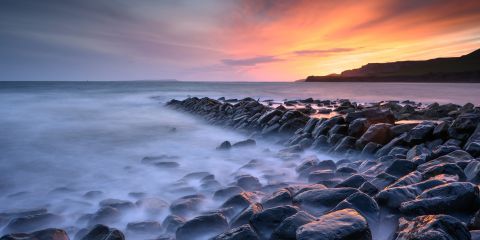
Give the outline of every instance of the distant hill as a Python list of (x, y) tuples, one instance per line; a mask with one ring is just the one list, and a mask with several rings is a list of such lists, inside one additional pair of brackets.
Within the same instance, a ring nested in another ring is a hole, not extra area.
[(480, 49), (469, 54), (458, 57), (444, 58), (439, 58), (421, 61), (401, 61), (385, 63), (369, 63), (359, 68), (345, 71), (338, 75), (316, 76), (310, 76), (305, 79), (306, 82), (480, 82)]

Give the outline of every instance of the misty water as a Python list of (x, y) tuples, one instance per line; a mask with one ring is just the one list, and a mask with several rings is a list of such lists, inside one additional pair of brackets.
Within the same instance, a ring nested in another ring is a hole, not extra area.
[[(189, 96), (239, 98), (248, 97), (277, 100), (305, 98), (327, 99), (348, 98), (356, 101), (369, 102), (384, 100), (412, 100), (428, 103), (432, 102), (464, 104), (469, 101), (480, 105), (480, 84), (364, 83), (199, 83), (165, 82), (0, 82), (0, 212), (13, 212), (25, 209), (46, 208), (50, 212), (60, 215), (65, 219), (53, 227), (64, 227), (72, 234), (86, 225), (80, 220), (84, 214), (94, 213), (98, 209), (100, 200), (111, 198), (133, 201), (148, 197), (160, 198), (169, 203), (178, 197), (199, 192), (207, 195), (212, 193), (213, 189), (205, 189), (198, 180), (187, 180), (178, 185), (179, 180), (188, 173), (205, 171), (215, 175), (215, 179), (223, 186), (228, 186), (238, 174), (248, 173), (258, 177), (263, 184), (275, 184), (280, 179), (267, 177), (272, 175), (281, 176), (281, 181), (296, 182), (293, 166), (276, 158), (274, 152), (282, 147), (270, 142), (257, 142), (257, 147), (218, 151), (214, 149), (225, 140), (233, 142), (244, 140), (249, 137), (231, 130), (205, 124), (202, 120), (187, 114), (168, 109), (163, 105), (172, 98), (183, 99)], [(124, 230), (127, 223), (136, 221), (153, 220), (161, 222), (169, 213), (168, 208), (153, 216), (140, 207), (124, 216), (112, 226)], [(179, 167), (162, 167), (141, 163), (144, 157), (163, 157), (168, 161), (178, 162)], [(253, 169), (240, 168), (254, 159), (259, 160), (261, 166)], [(205, 211), (219, 207), (220, 202), (208, 201), (202, 206)], [(86, 198), (84, 194), (90, 191), (102, 191), (98, 197)], [(308, 152), (303, 155), (315, 154), (321, 159), (332, 159), (321, 153)], [(8, 223), (0, 221), (2, 227)], [(4, 228), (2, 234), (9, 233)]]

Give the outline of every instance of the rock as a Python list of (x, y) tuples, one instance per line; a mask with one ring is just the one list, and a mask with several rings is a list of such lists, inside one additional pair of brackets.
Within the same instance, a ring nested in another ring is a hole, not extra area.
[[(445, 163), (457, 163), (463, 161), (469, 161), (473, 159), (471, 155), (464, 151), (460, 150), (456, 150), (440, 157), (436, 158), (418, 166), (417, 169), (418, 170), (422, 172), (423, 172), (427, 169), (433, 166)], [(434, 150), (433, 155), (435, 152)]]
[(393, 156), (398, 156), (402, 155), (401, 156), (405, 155), (405, 157), (409, 149), (402, 147), (397, 147), (399, 146), (392, 148), (388, 154), (386, 155)]
[(401, 134), (409, 132), (412, 129), (419, 124), (415, 123), (411, 123), (409, 124), (402, 124), (396, 125), (391, 127), (391, 131), (394, 136), (396, 137), (401, 135)]
[(449, 136), (448, 131), (449, 127), (449, 123), (445, 121), (442, 121), (434, 128), (433, 133), (432, 132), (434, 138), (447, 139)]
[(474, 211), (479, 208), (480, 204), (479, 190), (477, 186), (470, 183), (462, 182), (455, 182), (453, 183), (449, 183), (434, 187), (425, 191), (414, 200), (402, 203), (400, 209), (401, 212), (407, 214), (439, 214), (462, 211)]
[(111, 207), (120, 210), (126, 210), (134, 208), (135, 206), (132, 202), (124, 200), (114, 199), (107, 199), (103, 200), (99, 203), (100, 207)]
[(11, 219), (9, 223), (4, 227), (3, 232), (18, 233), (25, 232), (29, 232), (43, 229), (60, 225), (64, 220), (61, 216), (55, 214), (49, 213), (40, 213), (38, 214), (23, 216)]
[(348, 178), (335, 186), (337, 188), (346, 187), (355, 188), (359, 188), (362, 184), (366, 182), (366, 180), (364, 176), (360, 175), (353, 175)]
[(319, 170), (336, 170), (337, 167), (334, 161), (332, 160), (325, 160), (318, 162), (317, 166)]
[(223, 203), (221, 207), (224, 208), (232, 207), (236, 209), (243, 209), (247, 207), (251, 204), (253, 203), (256, 198), (255, 194), (251, 192), (240, 192), (242, 193), (233, 196)]
[(405, 133), (401, 135), (392, 139), (392, 140), (385, 145), (378, 149), (376, 153), (375, 152), (375, 157), (381, 157), (387, 155), (391, 150), (397, 146), (402, 145), (404, 142), (404, 140), (407, 135), (407, 133)]
[(162, 213), (169, 207), (168, 203), (163, 200), (162, 199), (153, 197), (148, 197), (150, 198), (143, 198), (139, 200), (135, 203), (135, 205), (141, 208), (148, 214), (153, 216), (158, 215)]
[(62, 229), (48, 228), (49, 229), (40, 230), (35, 232), (29, 233), (15, 233), (6, 235), (0, 238), (2, 240), (69, 240), (69, 238), (66, 232)]
[(467, 180), (473, 183), (478, 184), (480, 183), (480, 161), (474, 160), (472, 160), (466, 167), (464, 170)]
[(317, 138), (321, 135), (326, 135), (329, 130), (333, 127), (338, 124), (342, 124), (345, 122), (343, 117), (341, 116), (336, 116), (323, 121), (319, 121), (312, 132), (312, 136), (316, 139)]
[(364, 183), (357, 189), (364, 193), (370, 196), (373, 196), (378, 193), (379, 190), (372, 184), (370, 182), (366, 182)]
[(349, 167), (340, 167), (335, 171), (335, 175), (338, 177), (349, 177), (357, 173), (357, 170), (354, 169)]
[(379, 144), (385, 144), (389, 142), (392, 138), (393, 136), (390, 129), (391, 125), (389, 124), (382, 123), (378, 123), (378, 124), (371, 125), (366, 132), (362, 135), (360, 139), (358, 139), (356, 144), (358, 149), (362, 149), (367, 143), (372, 142)]
[(230, 227), (233, 228), (238, 227), (245, 224), (248, 224), (251, 217), (255, 214), (260, 213), (263, 209), (262, 205), (259, 203), (253, 203), (248, 207), (246, 208), (236, 216), (230, 221)]
[(83, 195), (83, 196), (88, 199), (93, 199), (101, 197), (103, 194), (103, 192), (101, 191), (89, 191), (87, 192)]
[(197, 194), (195, 195), (189, 195), (185, 196), (173, 201), (170, 206), (170, 210), (173, 214), (183, 216), (190, 214), (193, 212), (198, 211), (200, 206), (203, 202), (205, 197), (202, 195)]
[(376, 143), (370, 142), (371, 143), (367, 143), (361, 152), (361, 155), (364, 156), (369, 156), (374, 155), (377, 150), (381, 148), (382, 145)]
[(392, 112), (390, 111), (384, 111), (377, 109), (367, 109), (359, 111), (346, 114), (345, 120), (348, 124), (359, 118), (366, 118), (369, 124), (385, 123), (394, 124), (395, 122), (395, 118)]
[(304, 225), (297, 230), (296, 239), (301, 240), (340, 240), (345, 239), (368, 240), (372, 239), (371, 233), (366, 220), (356, 211), (352, 209), (345, 209), (336, 211), (322, 216), (317, 220)]
[(108, 207), (103, 207), (97, 210), (89, 219), (89, 225), (102, 224), (109, 224), (117, 222), (120, 218), (121, 214), (119, 210), (115, 208), (106, 206)]
[(376, 201), (368, 195), (362, 192), (358, 192), (351, 195), (347, 198), (341, 202), (334, 208), (330, 211), (336, 211), (344, 209), (354, 209), (360, 213), (366, 218), (370, 220), (373, 224), (378, 222), (380, 209)]
[(418, 144), (426, 141), (432, 138), (434, 129), (435, 129), (435, 123), (430, 121), (425, 121), (419, 124), (408, 132), (406, 137), (405, 137), (404, 141), (410, 144)]
[(392, 163), (384, 172), (397, 177), (402, 177), (415, 170), (417, 166), (417, 164), (411, 161), (405, 160), (396, 160), (392, 162)]
[(413, 200), (424, 191), (431, 188), (444, 184), (445, 182), (438, 180), (428, 180), (426, 181), (409, 185), (400, 186), (396, 186), (392, 185), (380, 191), (375, 197), (376, 201), (383, 206), (390, 208), (395, 210), (399, 208), (403, 202), (405, 202)]
[(383, 173), (378, 174), (375, 178), (371, 180), (372, 185), (373, 185), (378, 189), (382, 189), (391, 184), (395, 182), (398, 178), (387, 173), (383, 172)]
[(187, 221), (183, 218), (179, 216), (174, 215), (170, 215), (166, 217), (162, 223), (162, 225), (167, 233), (172, 233), (177, 232), (175, 231)]
[(125, 238), (124, 234), (120, 231), (116, 229), (112, 228), (108, 228), (110, 227), (104, 225), (98, 224), (93, 227), (86, 235), (81, 238), (81, 240), (124, 240)]
[(244, 175), (237, 177), (237, 180), (236, 185), (248, 191), (254, 191), (260, 189), (262, 185), (256, 177), (249, 175)]
[(428, 159), (431, 154), (431, 151), (423, 144), (418, 144), (420, 145), (416, 145), (409, 150), (406, 155), (406, 159), (409, 161), (416, 162), (414, 163), (420, 164), (424, 163)]
[(329, 180), (335, 177), (335, 172), (331, 170), (318, 170), (311, 172), (308, 176), (308, 182), (311, 183), (317, 183), (321, 181), (328, 180)]
[(355, 148), (356, 138), (349, 136), (345, 136), (347, 137), (343, 137), (334, 147), (332, 152), (337, 153), (343, 153), (347, 152), (347, 150)]
[(225, 141), (223, 142), (215, 149), (220, 150), (227, 150), (231, 148), (232, 147), (230, 142), (229, 141)]
[(250, 225), (246, 224), (243, 225), (232, 229), (213, 238), (213, 240), (259, 240), (259, 238), (255, 232)]
[(298, 205), (305, 209), (314, 214), (322, 213), (327, 210), (335, 206), (342, 201), (354, 193), (358, 192), (358, 190), (353, 188), (326, 188), (324, 189), (316, 189), (305, 191), (296, 195), (293, 200), (293, 203)]
[(285, 205), (291, 205), (292, 203), (292, 198), (293, 200), (291, 193), (286, 189), (280, 189), (269, 196), (263, 199), (262, 204), (264, 208), (268, 208)]
[(480, 230), (480, 210), (476, 212), (468, 224), (468, 228), (471, 230)]
[(155, 221), (144, 221), (142, 222), (136, 222), (128, 223), (126, 228), (127, 232), (143, 235), (158, 234), (159, 234), (163, 231), (161, 224)]
[(425, 215), (414, 218), (410, 221), (404, 218), (400, 218), (398, 230), (397, 230), (395, 239), (399, 240), (406, 239), (419, 239), (426, 240), (449, 239), (467, 240), (471, 239), (470, 233), (462, 222), (455, 218), (451, 216), (445, 215)]
[(457, 164), (453, 163), (442, 163), (430, 167), (424, 170), (423, 173), (423, 178), (426, 179), (434, 177), (438, 175), (444, 174), (449, 175), (456, 175), (460, 181), (465, 181), (466, 179), (464, 172)]
[(366, 118), (357, 118), (350, 123), (348, 130), (348, 135), (353, 137), (358, 138), (362, 136), (367, 130), (370, 125), (370, 124)]
[(270, 239), (295, 240), (296, 238), (296, 232), (299, 227), (306, 224), (316, 220), (316, 218), (309, 214), (303, 211), (299, 211), (293, 215), (288, 217), (283, 220), (280, 224), (274, 231)]
[(256, 141), (252, 139), (246, 139), (248, 140), (241, 141), (233, 144), (232, 147), (243, 147), (254, 146), (256, 145)]
[(224, 200), (240, 193), (244, 191), (241, 187), (235, 186), (230, 186), (216, 191), (213, 196), (213, 199), (216, 200)]
[(205, 215), (196, 217), (186, 222), (180, 227), (176, 230), (176, 239), (179, 240), (207, 239), (215, 236), (223, 232), (228, 229), (228, 224), (226, 218), (222, 215), (217, 213), (215, 214)]
[(274, 230), (280, 225), (282, 221), (288, 217), (293, 215), (298, 212), (297, 208), (288, 205), (286, 206), (282, 206), (266, 209), (259, 213), (254, 214), (250, 219), (250, 223), (255, 230), (258, 234), (261, 239), (269, 239)]

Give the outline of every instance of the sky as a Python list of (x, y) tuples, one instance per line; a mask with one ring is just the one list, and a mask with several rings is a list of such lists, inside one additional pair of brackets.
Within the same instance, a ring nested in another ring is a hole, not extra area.
[(69, 81), (174, 79), (188, 81), (294, 81), (310, 75), (325, 75), (359, 67), (370, 62), (384, 62), (404, 60), (419, 60), (439, 57), (460, 56), (480, 48), (480, 0), (363, 0), (311, 1), (295, 0), (77, 0), (0, 0), (0, 80), (6, 81), (28, 80), (32, 81), (59, 80)]

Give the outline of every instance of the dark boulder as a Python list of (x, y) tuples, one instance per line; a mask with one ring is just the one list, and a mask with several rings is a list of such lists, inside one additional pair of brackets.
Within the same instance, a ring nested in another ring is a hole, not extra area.
[(236, 185), (248, 191), (254, 191), (260, 189), (262, 185), (261, 185), (260, 181), (256, 177), (249, 175), (243, 175), (236, 178)]
[(40, 213), (38, 214), (30, 215), (14, 218), (4, 227), (3, 232), (9, 232), (11, 233), (15, 232), (19, 233), (24, 232), (29, 232), (57, 226), (61, 224), (65, 220), (60, 216), (55, 214), (49, 213)]
[(453, 163), (442, 163), (430, 167), (424, 170), (423, 173), (423, 178), (426, 179), (434, 177), (441, 174), (457, 176), (460, 182), (461, 181), (465, 181), (466, 177), (464, 171), (457, 164)]
[(254, 146), (256, 145), (256, 141), (252, 139), (248, 139), (246, 140), (237, 142), (232, 145), (232, 147), (243, 147)]
[(477, 186), (470, 183), (462, 182), (456, 182), (452, 183), (449, 183), (434, 187), (425, 191), (414, 200), (402, 203), (400, 209), (401, 212), (407, 214), (440, 214), (454, 212), (465, 211), (470, 212), (475, 211), (479, 208), (480, 204), (479, 190)]
[(366, 118), (357, 118), (350, 123), (348, 130), (348, 135), (353, 137), (358, 138), (362, 136), (367, 130), (370, 125), (370, 124)]
[(228, 224), (226, 218), (222, 214), (216, 213), (215, 214), (205, 215), (196, 217), (186, 222), (176, 230), (176, 240), (182, 240), (207, 239), (217, 235), (224, 232), (228, 228)]
[(301, 240), (344, 240), (348, 239), (365, 240), (372, 240), (371, 232), (365, 219), (356, 211), (352, 209), (344, 209), (342, 210), (336, 211), (322, 216), (317, 220), (304, 225), (297, 230), (296, 239)]
[(89, 217), (88, 216), (89, 221), (89, 225), (102, 224), (109, 224), (117, 222), (120, 219), (121, 215), (120, 211), (115, 208), (111, 207), (102, 207)]
[(242, 192), (239, 194), (235, 195), (231, 197), (223, 203), (221, 207), (223, 208), (227, 208), (232, 207), (232, 208), (240, 210), (245, 208), (249, 206), (254, 202), (255, 202), (257, 195), (256, 197), (255, 193), (249, 192)]
[(268, 208), (285, 205), (291, 205), (292, 203), (292, 198), (293, 200), (291, 193), (286, 189), (280, 189), (269, 196), (263, 199), (262, 204), (264, 208)]
[(342, 201), (351, 195), (355, 193), (360, 192), (356, 189), (352, 188), (327, 188), (323, 189), (315, 189), (302, 192), (295, 196), (292, 203), (300, 205), (303, 208), (316, 215), (324, 212), (335, 206)]
[(175, 231), (187, 221), (183, 218), (179, 216), (173, 215), (169, 215), (163, 220), (162, 225), (166, 232), (168, 233), (172, 233), (177, 232)]
[(199, 194), (194, 194), (196, 195), (189, 195), (185, 196), (173, 201), (170, 206), (170, 210), (173, 214), (182, 216), (187, 215), (199, 210), (200, 206), (204, 201), (205, 197), (204, 196)]
[(366, 118), (369, 124), (384, 123), (394, 124), (395, 122), (395, 117), (391, 111), (384, 111), (377, 109), (367, 109), (359, 111), (346, 114), (345, 120), (348, 124), (359, 118)]
[(308, 182), (311, 183), (317, 183), (321, 181), (328, 180), (329, 180), (335, 177), (335, 172), (331, 170), (318, 170), (311, 172), (308, 176)]
[(371, 125), (368, 129), (357, 141), (357, 148), (362, 149), (367, 143), (372, 142), (379, 144), (383, 144), (382, 145), (387, 143), (391, 140), (393, 136), (390, 129), (391, 125), (389, 124), (382, 123), (378, 123), (378, 124)]
[(400, 240), (406, 239), (431, 240), (449, 239), (456, 240), (467, 240), (472, 239), (469, 232), (464, 223), (453, 217), (446, 215), (423, 215), (410, 220), (405, 219), (407, 218), (400, 218), (398, 230), (395, 235), (395, 239)]
[(263, 209), (262, 205), (259, 203), (253, 203), (248, 207), (244, 209), (230, 221), (230, 227), (233, 228), (238, 227), (245, 224), (248, 224), (251, 217), (255, 214), (260, 213)]
[(230, 186), (216, 191), (213, 196), (213, 199), (216, 200), (223, 200), (227, 199), (244, 191), (241, 187), (235, 186)]
[(430, 121), (424, 121), (416, 126), (408, 132), (406, 137), (405, 137), (404, 141), (410, 144), (418, 144), (424, 142), (425, 142), (431, 139), (433, 135), (433, 131), (435, 128), (435, 123)]
[(270, 239), (273, 240), (277, 239), (280, 240), (295, 240), (296, 238), (296, 233), (297, 229), (303, 225), (304, 225), (313, 221), (317, 219), (316, 218), (309, 214), (303, 211), (299, 211), (293, 215), (288, 217), (283, 220), (280, 224), (274, 231)]
[(109, 227), (104, 225), (98, 224), (93, 227), (86, 235), (81, 238), (81, 240), (124, 240), (125, 238), (124, 234), (119, 230), (113, 228), (109, 228)]
[(336, 116), (323, 121), (319, 121), (312, 132), (312, 136), (316, 139), (317, 138), (321, 135), (326, 135), (331, 128), (338, 124), (342, 124), (345, 122), (343, 117), (341, 116)]
[(347, 198), (341, 202), (334, 208), (330, 211), (336, 211), (344, 209), (354, 209), (360, 213), (372, 223), (376, 223), (378, 221), (380, 213), (380, 209), (377, 203), (373, 198), (366, 194), (361, 192), (359, 192), (351, 195)]
[(356, 174), (356, 175), (351, 176), (345, 180), (335, 186), (337, 188), (345, 187), (358, 188), (364, 183), (366, 182), (366, 180), (364, 176)]
[(480, 183), (480, 161), (474, 160), (472, 160), (466, 167), (464, 170), (467, 180), (473, 183), (478, 184)]
[(392, 164), (384, 171), (389, 174), (397, 177), (401, 177), (406, 175), (411, 172), (415, 170), (417, 166), (417, 164), (411, 161), (405, 160), (396, 160), (392, 162)]
[(250, 219), (250, 223), (258, 234), (261, 239), (269, 239), (274, 230), (288, 217), (293, 215), (299, 211), (296, 207), (288, 206), (283, 206), (266, 209), (259, 213), (254, 214)]
[(69, 238), (66, 232), (62, 229), (48, 228), (49, 229), (40, 230), (35, 232), (29, 233), (14, 233), (6, 235), (1, 237), (0, 240), (69, 240)]
[(244, 224), (244, 225), (234, 228), (230, 229), (230, 230), (219, 235), (213, 238), (212, 240), (259, 240), (259, 238), (255, 232), (249, 224)]
[(220, 150), (227, 150), (231, 148), (232, 146), (230, 142), (229, 141), (225, 141), (223, 142), (215, 149)]
[(126, 231), (129, 233), (131, 233), (143, 235), (160, 234), (161, 233), (163, 229), (160, 223), (159, 223), (155, 221), (143, 221), (141, 222), (132, 222), (127, 224)]

